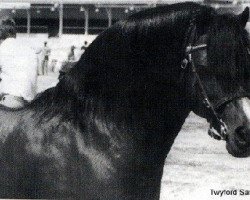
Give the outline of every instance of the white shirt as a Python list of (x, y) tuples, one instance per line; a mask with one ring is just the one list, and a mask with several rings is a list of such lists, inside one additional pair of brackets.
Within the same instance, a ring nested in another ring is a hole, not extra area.
[(0, 93), (5, 93), (10, 94), (16, 96), (22, 96), (25, 100), (30, 101), (34, 98), (36, 94), (37, 82), (37, 63), (35, 51), (26, 43), (21, 41), (14, 38), (9, 38), (4, 40), (0, 46), (0, 65), (2, 69), (2, 73), (0, 75), (1, 80), (0, 85)]

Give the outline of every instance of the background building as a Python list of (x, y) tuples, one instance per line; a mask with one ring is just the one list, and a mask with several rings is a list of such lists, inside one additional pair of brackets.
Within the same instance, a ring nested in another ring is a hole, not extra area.
[[(110, 26), (117, 21), (124, 18), (132, 13), (137, 12), (143, 9), (160, 5), (180, 2), (183, 0), (118, 0), (46, 0), (1, 0), (0, 9), (0, 16), (4, 16), (8, 15), (14, 18), (18, 27), (18, 32), (23, 33), (44, 33), (48, 32), (50, 37), (64, 34), (62, 33), (73, 34), (77, 33), (80, 34), (96, 34)], [(202, 4), (203, 0), (194, 0)]]
[[(130, 15), (143, 9), (175, 3), (183, 2), (186, 0), (0, 0), (0, 18), (12, 17), (16, 20), (18, 34), (17, 36), (22, 42), (31, 44), (35, 48), (39, 48), (43, 45), (44, 41), (48, 41), (48, 45), (52, 48), (52, 53), (50, 63), (53, 63), (56, 59), (57, 63), (62, 63), (67, 57), (67, 53), (73, 44), (79, 50), (86, 42), (90, 44), (100, 32), (106, 29), (117, 21), (125, 18)], [(250, 5), (250, 0), (192, 0), (192, 2), (196, 2), (202, 4), (214, 6), (219, 12), (230, 12), (239, 13), (248, 5)]]
[[(117, 21), (135, 12), (151, 7), (180, 2), (185, 0), (0, 0), (0, 17), (11, 16), (15, 19), (18, 27), (18, 32), (23, 33), (49, 33), (49, 36), (59, 36), (64, 33), (69, 34), (97, 34), (113, 24)], [(196, 2), (213, 6), (221, 12), (229, 12), (227, 11), (238, 13), (243, 10), (244, 7), (250, 4), (250, 0), (192, 0), (192, 2)]]

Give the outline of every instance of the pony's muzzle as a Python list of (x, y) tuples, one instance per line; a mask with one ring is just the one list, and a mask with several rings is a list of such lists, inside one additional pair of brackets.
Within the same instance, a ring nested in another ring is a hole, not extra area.
[(229, 153), (235, 157), (248, 157), (250, 154), (250, 129), (246, 126), (240, 126), (235, 129), (235, 133), (233, 137), (230, 137), (228, 138), (226, 147)]

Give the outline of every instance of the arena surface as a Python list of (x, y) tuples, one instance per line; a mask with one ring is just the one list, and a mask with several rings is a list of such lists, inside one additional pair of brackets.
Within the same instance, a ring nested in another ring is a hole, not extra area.
[[(250, 158), (234, 158), (228, 153), (225, 147), (225, 142), (221, 141), (217, 141), (209, 137), (207, 133), (208, 125), (205, 120), (191, 113), (183, 126), (181, 131), (175, 141), (175, 142), (165, 163), (164, 173), (162, 181), (162, 185), (161, 200), (214, 200), (218, 199), (223, 200), (237, 200), (239, 199), (250, 200)], [(232, 194), (219, 196), (211, 195), (212, 190), (228, 190), (233, 193), (236, 189), (237, 195)], [(241, 195), (243, 193), (246, 195)]]

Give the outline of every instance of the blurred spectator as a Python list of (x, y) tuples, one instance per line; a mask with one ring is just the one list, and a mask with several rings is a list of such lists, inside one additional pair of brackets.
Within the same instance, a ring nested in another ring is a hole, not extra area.
[(48, 62), (51, 51), (51, 49), (47, 46), (47, 42), (44, 42), (43, 54), (43, 58), (42, 65), (43, 75), (48, 75)]
[(85, 40), (83, 47), (82, 45), (81, 50), (85, 51), (86, 50), (88, 46), (88, 42), (86, 41)]
[(77, 62), (81, 57), (83, 53), (84, 53), (88, 46), (88, 42), (86, 41), (85, 41), (83, 46), (82, 46), (79, 48), (75, 48), (74, 51), (75, 61), (73, 62)]
[(64, 62), (62, 65), (62, 66), (59, 72), (59, 80), (63, 78), (65, 75), (66, 74), (75, 66), (77, 62)]
[(74, 51), (76, 47), (73, 45), (73, 47), (72, 45), (69, 53), (68, 56), (68, 62), (75, 62), (76, 58), (75, 57), (75, 52)]
[(37, 72), (36, 57), (35, 52), (28, 44), (16, 39), (16, 32), (14, 20), (8, 19), (1, 22), (0, 27), (0, 38), (1, 42), (0, 49), (0, 65), (2, 71), (0, 75), (1, 82), (0, 83), (0, 97), (1, 95), (0, 104), (5, 106), (13, 108), (18, 108), (23, 107), (26, 103), (30, 101), (34, 98), (36, 94), (37, 80)]
[(55, 72), (55, 70), (58, 60), (56, 59), (52, 59), (51, 62), (51, 71), (54, 72)]
[(48, 65), (49, 57), (51, 53), (51, 49), (47, 46), (47, 42), (45, 40), (44, 45), (45, 46), (41, 49), (39, 49), (41, 50), (35, 53), (39, 54), (42, 53), (42, 62), (38, 69), (38, 75), (48, 75)]

